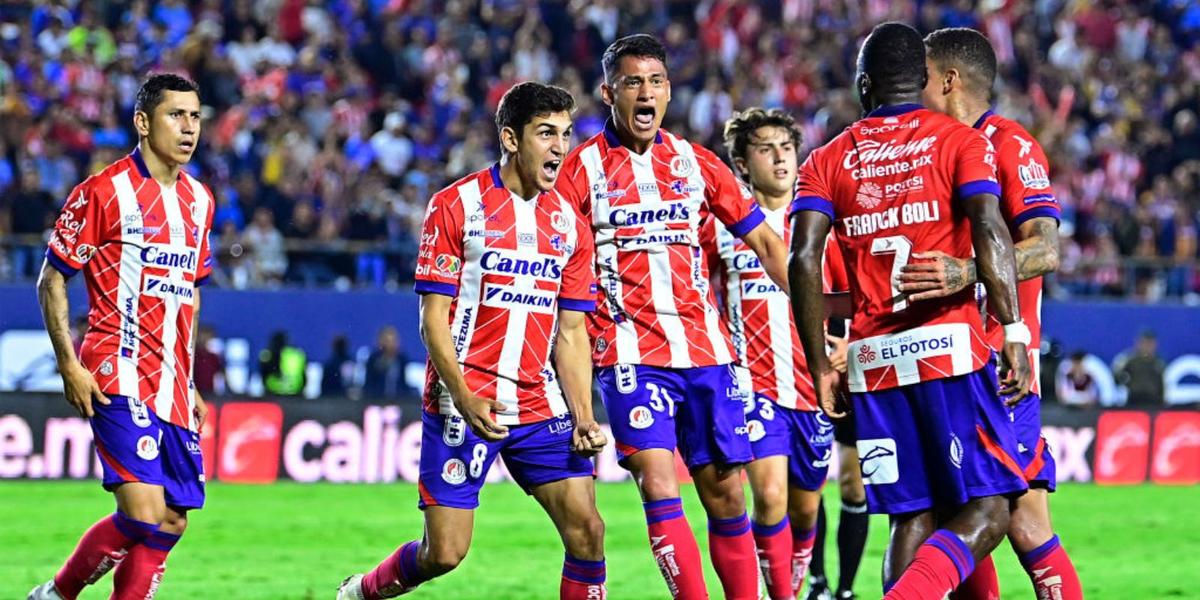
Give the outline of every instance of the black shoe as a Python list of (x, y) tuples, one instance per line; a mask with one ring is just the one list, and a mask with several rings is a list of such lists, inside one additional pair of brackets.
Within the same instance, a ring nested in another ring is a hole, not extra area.
[(857, 600), (857, 596), (850, 590), (841, 590), (832, 596), (833, 600)]
[(808, 589), (803, 600), (832, 600), (831, 592), (828, 587), (825, 577), (810, 577), (808, 581)]

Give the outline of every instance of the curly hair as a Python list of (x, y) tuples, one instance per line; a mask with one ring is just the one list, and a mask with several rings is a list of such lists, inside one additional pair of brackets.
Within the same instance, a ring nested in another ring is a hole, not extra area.
[(780, 109), (766, 109), (759, 107), (753, 107), (736, 113), (725, 122), (723, 135), (725, 147), (730, 161), (734, 162), (738, 159), (745, 159), (747, 147), (751, 143), (755, 131), (762, 127), (778, 127), (784, 129), (789, 135), (793, 144), (798, 148), (802, 140), (802, 134), (791, 115)]

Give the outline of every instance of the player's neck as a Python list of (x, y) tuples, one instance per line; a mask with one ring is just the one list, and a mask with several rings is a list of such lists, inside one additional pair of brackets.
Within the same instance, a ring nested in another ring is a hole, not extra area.
[(614, 122), (613, 129), (617, 138), (620, 142), (622, 146), (637, 154), (644, 154), (654, 145), (654, 137), (647, 141), (638, 140), (632, 133), (624, 129), (621, 125)]
[(504, 186), (513, 193), (522, 198), (528, 200), (537, 196), (540, 192), (535, 183), (531, 181), (527, 182), (522, 179), (521, 172), (517, 165), (515, 156), (510, 153), (501, 158), (500, 176)]
[(147, 170), (153, 179), (163, 186), (170, 186), (175, 183), (179, 175), (181, 165), (165, 161), (150, 148), (149, 144), (144, 138), (139, 144), (140, 153)]
[(784, 194), (772, 195), (760, 190), (759, 188), (754, 188), (753, 192), (756, 202), (762, 208), (771, 211), (775, 211), (787, 205), (793, 199), (790, 194)]
[(952, 114), (958, 121), (972, 128), (991, 108), (989, 104), (985, 102), (978, 102), (971, 99), (963, 99), (951, 106)]

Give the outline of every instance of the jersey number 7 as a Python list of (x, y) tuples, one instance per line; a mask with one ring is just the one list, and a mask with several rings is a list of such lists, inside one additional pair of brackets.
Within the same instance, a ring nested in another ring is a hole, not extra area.
[(890, 274), (889, 282), (893, 300), (892, 307), (895, 313), (903, 310), (908, 306), (907, 297), (897, 288), (901, 269), (908, 263), (912, 248), (912, 243), (907, 237), (900, 235), (877, 238), (872, 241), (871, 254), (877, 256), (895, 254)]

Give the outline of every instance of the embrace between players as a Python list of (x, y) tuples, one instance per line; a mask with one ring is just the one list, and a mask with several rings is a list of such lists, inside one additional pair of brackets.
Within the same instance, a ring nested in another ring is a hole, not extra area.
[[(985, 37), (955, 28), (922, 37), (907, 25), (877, 26), (859, 50), (857, 85), (866, 115), (798, 166), (799, 131), (783, 112), (749, 109), (729, 119), (725, 138), (736, 175), (710, 151), (659, 129), (671, 92), (663, 44), (648, 35), (621, 37), (604, 53), (602, 96), (613, 112), (603, 131), (571, 151), (573, 98), (562, 89), (536, 83), (517, 84), (502, 99), (495, 119), (503, 152), (499, 162), (436, 193), (426, 213), (414, 287), (421, 296), (421, 335), (429, 352), (418, 489), (425, 531), (366, 574), (348, 577), (337, 591), (339, 600), (395, 597), (455, 568), (468, 552), (480, 488), (495, 457), (552, 518), (565, 546), (560, 598), (605, 598), (604, 524), (596, 508), (591, 458), (610, 442), (592, 414), (593, 368), (621, 465), (631, 472), (642, 496), (651, 551), (672, 598), (707, 598), (698, 545), (683, 512), (673, 453), (681, 453), (707, 515), (711, 558), (726, 598), (758, 599), (761, 581), (772, 600), (799, 597), (815, 539), (820, 490), (833, 454), (835, 416), (847, 463), (861, 470), (870, 512), (890, 514), (892, 533), (883, 568), (886, 599), (995, 598), (1000, 594), (989, 555), (1007, 533), (1040, 597), (1081, 598), (1077, 576), (1050, 527), (1045, 490), (1054, 488), (1053, 461), (1039, 434), (1037, 398), (1029, 398), (1041, 275), (1055, 268), (1058, 212), (1041, 150), (1025, 130), (987, 110), (996, 60)], [(187, 385), (198, 283), (212, 269), (204, 241), (213, 211), (207, 190), (179, 171), (199, 135), (198, 98), (187, 80), (171, 80), (156, 102), (138, 103), (139, 150), (74, 191), (93, 220), (78, 230), (75, 215), (60, 217), (38, 288), (70, 402), (92, 420), (108, 487), (117, 497), (118, 511), (92, 527), (55, 578), (31, 592), (30, 598), (72, 598), (115, 565), (114, 598), (151, 598), (190, 509), (203, 503), (203, 476), (190, 444), (204, 419), (204, 402)], [(64, 276), (84, 269), (93, 300), (82, 366), (68, 347)], [(849, 342), (826, 334), (826, 293), (848, 292)], [(130, 366), (125, 331), (145, 315), (147, 295), (163, 301), (166, 323), (142, 332)], [(138, 277), (184, 284), (186, 295), (126, 281)], [(747, 515), (741, 476), (744, 466), (754, 495), (753, 521)], [(147, 262), (145, 247), (182, 259)], [(119, 282), (101, 286), (113, 263), (121, 266)], [(170, 371), (169, 389), (149, 379)], [(831, 597), (815, 585), (808, 597)]]

